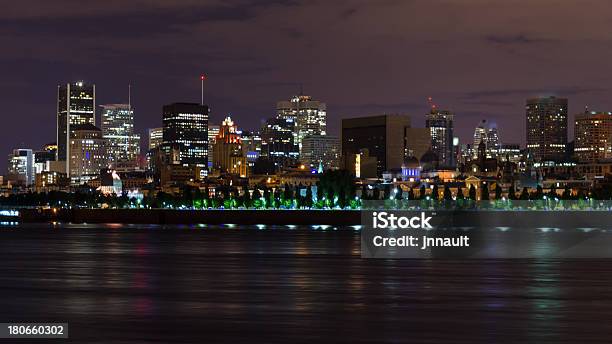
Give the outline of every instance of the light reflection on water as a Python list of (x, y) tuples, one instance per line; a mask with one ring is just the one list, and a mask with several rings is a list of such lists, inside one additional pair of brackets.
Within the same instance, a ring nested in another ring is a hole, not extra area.
[[(607, 339), (612, 331), (607, 325), (612, 313), (612, 276), (608, 260), (420, 260), (360, 259), (360, 233), (352, 228), (317, 230), (306, 227), (267, 226), (263, 227), (178, 226), (171, 228), (162, 226), (56, 225), (56, 230), (18, 227), (0, 230), (0, 277), (2, 322), (52, 319), (70, 322), (71, 339), (89, 343), (107, 343), (121, 338), (130, 343), (149, 343), (154, 339), (163, 343), (212, 342), (292, 342), (339, 338), (352, 342), (390, 342), (411, 341), (485, 343), (504, 341), (525, 342), (584, 342), (580, 334), (591, 333)], [(540, 233), (533, 249), (549, 250), (554, 241), (546, 240), (556, 232)]]

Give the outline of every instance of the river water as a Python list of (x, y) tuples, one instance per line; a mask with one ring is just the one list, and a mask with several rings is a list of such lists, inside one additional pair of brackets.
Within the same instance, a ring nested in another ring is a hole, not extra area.
[[(63, 343), (233, 343), (252, 342), (273, 343), (322, 342), (381, 343), (414, 342), (437, 343), (571, 343), (610, 342), (612, 330), (612, 261), (585, 259), (563, 260), (389, 260), (360, 258), (360, 233), (351, 228), (307, 227), (176, 226), (172, 227), (110, 225), (42, 225), (0, 226), (0, 322), (68, 322), (70, 339), (43, 341)], [(24, 338), (13, 342), (25, 343)]]

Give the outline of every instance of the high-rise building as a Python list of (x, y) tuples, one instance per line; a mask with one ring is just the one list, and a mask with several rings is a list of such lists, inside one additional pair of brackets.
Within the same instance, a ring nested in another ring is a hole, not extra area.
[(295, 125), (293, 134), (294, 136), (294, 142), (298, 147), (298, 152), (301, 147), (302, 141), (304, 137), (312, 135), (326, 135), (326, 104), (318, 101), (312, 100), (312, 97), (303, 95), (293, 97), (290, 101), (281, 101), (277, 103), (277, 118), (286, 119), (290, 119)]
[(256, 161), (261, 155), (262, 147), (262, 138), (259, 132), (249, 131), (242, 131), (241, 136), (242, 140), (242, 144), (243, 154), (246, 157), (249, 168), (253, 168)]
[(90, 85), (81, 81), (58, 86), (57, 107), (57, 160), (65, 162), (65, 172), (69, 173), (69, 167), (70, 163), (69, 159), (71, 155), (69, 151), (70, 145), (71, 127), (74, 125), (88, 124), (95, 125), (95, 85)]
[(387, 114), (383, 115), (342, 119), (342, 155), (344, 159), (358, 155), (367, 150), (368, 156), (377, 158), (377, 175), (382, 177), (382, 173), (394, 169), (400, 169), (404, 161), (405, 143), (405, 129), (410, 127), (410, 117), (407, 115), (395, 114)]
[(290, 117), (276, 117), (266, 121), (261, 130), (261, 156), (271, 161), (278, 168), (291, 165), (297, 162), (299, 154), (298, 147), (295, 143), (294, 131), (295, 125), (294, 119)]
[(453, 167), (456, 165), (453, 142), (454, 119), (454, 115), (452, 112), (445, 110), (440, 110), (433, 105), (431, 111), (426, 116), (426, 127), (430, 129), (432, 151), (436, 154), (440, 164), (446, 167)]
[(69, 177), (72, 185), (81, 185), (99, 177), (101, 169), (107, 166), (108, 159), (106, 152), (107, 141), (103, 138), (101, 129), (91, 124), (87, 123), (88, 124), (71, 125), (70, 154)]
[(499, 137), (496, 124), (482, 120), (479, 124), (475, 129), (474, 134), (474, 141), (473, 147), (475, 152), (472, 157), (475, 158), (478, 156), (476, 151), (479, 146), (481, 142), (484, 142), (486, 149), (486, 153), (487, 157), (493, 157), (497, 156), (500, 148), (500, 144)]
[(108, 158), (109, 165), (115, 169), (123, 166), (136, 168), (137, 164), (137, 159), (140, 153), (140, 136), (134, 132), (134, 114), (130, 104), (107, 104), (101, 106), (102, 110), (101, 121), (101, 127), (103, 138), (107, 140), (107, 147), (106, 154)]
[(575, 116), (575, 127), (574, 154), (578, 161), (584, 163), (591, 163), (612, 158), (612, 112), (607, 112), (586, 111)]
[(179, 154), (179, 160), (181, 165), (198, 167), (203, 178), (207, 173), (208, 151), (208, 106), (195, 103), (174, 103), (163, 106), (163, 149), (170, 150), (177, 147)]
[(223, 173), (236, 174), (242, 177), (246, 177), (248, 167), (246, 159), (243, 153), (241, 138), (236, 125), (230, 117), (226, 117), (222, 124), (216, 137), (213, 152), (214, 169), (221, 171)]
[(34, 155), (31, 149), (14, 149), (10, 155), (9, 153), (8, 166), (8, 180), (15, 184), (19, 184), (25, 186), (31, 186), (35, 181)]
[(567, 144), (568, 100), (564, 98), (548, 97), (540, 97), (526, 100), (526, 136), (527, 148), (533, 155), (536, 160), (543, 161), (558, 161), (564, 158)]
[(148, 133), (149, 141), (148, 146), (148, 150), (152, 150), (157, 148), (161, 146), (163, 142), (163, 129), (164, 128), (161, 127), (157, 128), (153, 128), (149, 129)]
[(208, 166), (209, 168), (213, 168), (214, 164), (214, 157), (212, 153), (214, 148), (214, 145), (216, 138), (219, 133), (220, 127), (219, 125), (210, 125), (209, 123), (208, 128), (208, 153), (209, 151), (208, 160)]
[(339, 137), (324, 135), (311, 135), (303, 138), (302, 143), (302, 150), (300, 156), (300, 162), (311, 169), (320, 170), (337, 169), (340, 167), (341, 159), (341, 146)]

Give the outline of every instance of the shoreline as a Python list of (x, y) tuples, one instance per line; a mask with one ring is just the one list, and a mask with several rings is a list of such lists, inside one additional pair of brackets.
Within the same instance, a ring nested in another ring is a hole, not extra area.
[[(160, 209), (48, 209), (23, 208), (19, 210), (19, 217), (0, 218), (0, 221), (17, 221), (24, 224), (31, 223), (49, 223), (58, 222), (79, 224), (83, 223), (166, 224), (225, 224), (248, 225), (316, 225), (353, 226), (362, 224), (362, 210), (284, 210), (280, 209), (268, 210), (241, 209), (237, 210), (182, 210)], [(427, 213), (452, 219), (452, 224), (457, 227), (508, 228), (596, 228), (609, 230), (612, 234), (612, 211), (536, 211), (532, 210), (514, 211), (486, 210), (473, 211), (467, 210), (425, 210)], [(368, 216), (370, 211), (364, 210)]]

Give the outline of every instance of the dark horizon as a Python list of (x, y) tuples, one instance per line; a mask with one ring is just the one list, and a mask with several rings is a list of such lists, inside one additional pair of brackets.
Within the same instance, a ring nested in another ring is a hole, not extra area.
[[(128, 102), (128, 87), (131, 83), (136, 125), (144, 147), (148, 128), (160, 126), (162, 105), (174, 102), (200, 102), (200, 73), (208, 74), (205, 101), (211, 107), (211, 123), (218, 123), (230, 113), (241, 129), (257, 129), (262, 121), (274, 115), (276, 102), (299, 93), (301, 84), (305, 93), (327, 104), (329, 134), (339, 135), (340, 118), (385, 113), (408, 113), (414, 126), (423, 128), (429, 95), (440, 108), (452, 110), (456, 115), (455, 126), (462, 143), (470, 142), (474, 128), (483, 118), (497, 123), (502, 142), (525, 144), (525, 100), (532, 96), (555, 95), (569, 99), (569, 131), (573, 132), (572, 117), (587, 105), (593, 110), (612, 111), (611, 87), (606, 85), (606, 62), (612, 53), (608, 46), (610, 35), (606, 29), (611, 16), (612, 3), (594, 0), (586, 2), (562, 1), (491, 3), (479, 0), (468, 3), (441, 1), (381, 1), (374, 4), (367, 1), (341, 1), (335, 2), (279, 0), (251, 1), (165, 1), (145, 2), (99, 1), (85, 4), (71, 0), (51, 2), (26, 1), (13, 4), (0, 15), (1, 89), (5, 102), (4, 128), (12, 128), (0, 138), (1, 152), (5, 156), (14, 148), (37, 148), (55, 140), (57, 85), (80, 80), (96, 84), (97, 104)], [(6, 171), (6, 159), (0, 159), (0, 169)]]

